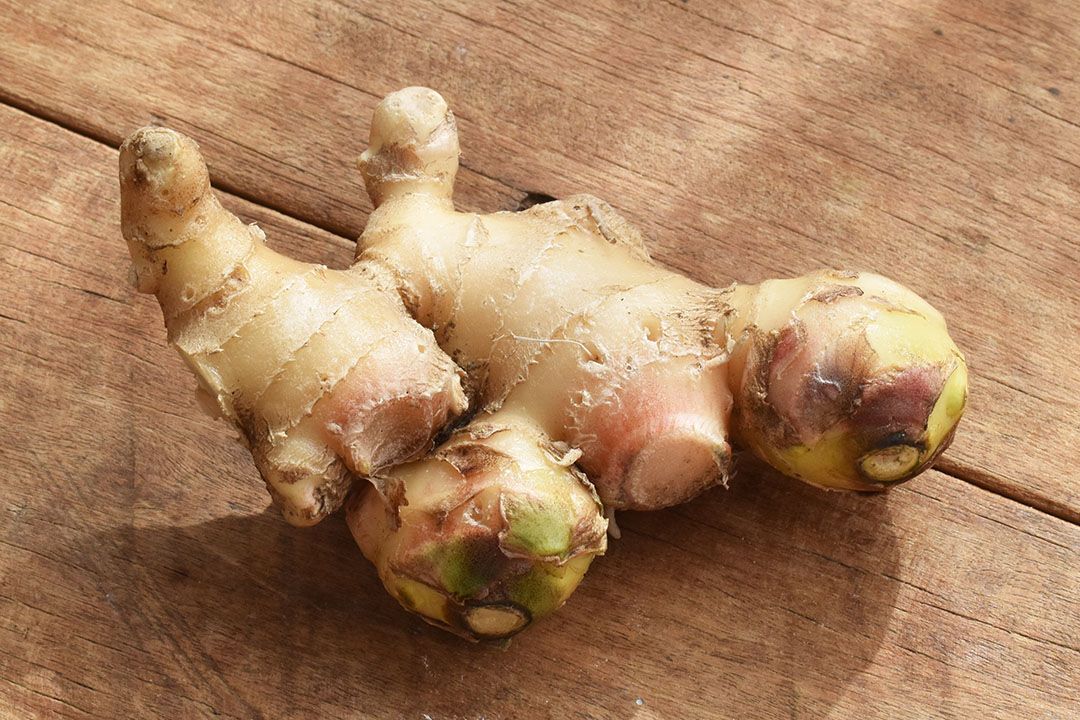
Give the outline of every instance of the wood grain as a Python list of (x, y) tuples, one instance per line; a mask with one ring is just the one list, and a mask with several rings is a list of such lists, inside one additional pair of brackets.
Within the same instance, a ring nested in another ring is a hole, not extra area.
[[(5, 490), (0, 517), (0, 717), (741, 718), (1073, 718), (1080, 701), (1080, 472), (1077, 468), (1080, 372), (1070, 353), (1080, 335), (1080, 124), (1080, 6), (1046, 0), (647, 2), (347, 2), (65, 3), (0, 3), (0, 425)], [(163, 122), (198, 137), (228, 207), (264, 227), (275, 247), (303, 259), (342, 267), (370, 208), (352, 161), (364, 146), (370, 109), (382, 94), (414, 82), (444, 91), (458, 115), (465, 155), (458, 200), (467, 209), (514, 208), (530, 192), (599, 194), (648, 231), (663, 262), (716, 285), (800, 272), (825, 264), (876, 269), (908, 283), (944, 311), (974, 370), (972, 406), (941, 468), (882, 498), (824, 494), (783, 479), (744, 457), (732, 486), (666, 512), (619, 516), (624, 533), (560, 614), (515, 640), (508, 650), (467, 645), (408, 616), (387, 596), (336, 517), (309, 531), (290, 528), (271, 510), (246, 452), (194, 406), (192, 381), (165, 341), (157, 305), (125, 285), (127, 257), (119, 235), (115, 145), (136, 125)]]
[(207, 2), (196, 11), (176, 3), (33, 3), (0, 29), (0, 97), (114, 145), (139, 123), (164, 122), (199, 138), (220, 185), (350, 238), (359, 233), (369, 207), (351, 160), (363, 148), (370, 108), (385, 93), (407, 83), (428, 83), (447, 94), (461, 122), (466, 168), (457, 198), (465, 208), (514, 208), (528, 190), (559, 196), (588, 191), (606, 198), (654, 237), (657, 257), (705, 282), (753, 281), (828, 265), (879, 270), (913, 287), (944, 311), (974, 370), (971, 408), (957, 441), (941, 466), (949, 472), (1073, 521), (1080, 521), (1080, 469), (1066, 458), (1080, 423), (1080, 370), (1069, 354), (1080, 332), (1077, 189), (1080, 185), (1080, 88), (1066, 70), (1080, 62), (1080, 52), (1061, 27), (1080, 28), (1080, 10), (1057, 3), (1030, 3), (1022, 13), (974, 2), (904, 3), (682, 3), (409, 3), (351, 5), (314, 0), (273, 6)]
[[(195, 408), (180, 360), (163, 345), (155, 304), (120, 282), (127, 258), (118, 233), (112, 149), (20, 112), (0, 107), (0, 188), (6, 292), (0, 302), (0, 342), (5, 369), (0, 417), (11, 435), (0, 447), (9, 476), (0, 523), (0, 705), (20, 717), (517, 717), (971, 717), (1015, 717), (1016, 707), (1038, 708), (1039, 717), (1068, 718), (1080, 696), (1078, 527), (937, 473), (885, 497), (824, 494), (777, 477), (749, 461), (729, 491), (716, 491), (683, 508), (621, 517), (624, 534), (557, 617), (520, 637), (506, 651), (463, 643), (403, 613), (385, 593), (337, 517), (309, 531), (290, 528), (270, 509), (245, 452)], [(310, 260), (346, 262), (351, 248), (332, 235), (228, 196), (226, 204), (262, 225), (279, 247)]]

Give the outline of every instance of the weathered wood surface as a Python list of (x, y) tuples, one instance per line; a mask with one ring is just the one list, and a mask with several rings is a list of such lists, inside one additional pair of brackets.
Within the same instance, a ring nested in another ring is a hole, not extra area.
[[(1080, 111), (1080, 6), (1060, 2), (550, 3), (325, 3), (308, 0), (288, 4), (24, 3), (5, 4), (0, 25), (0, 342), (0, 452), (6, 476), (0, 527), (0, 711), (11, 717), (639, 717), (1070, 717), (1080, 701), (1080, 473), (1077, 469), (1080, 375), (1070, 352), (1079, 337)], [(647, 229), (662, 260), (705, 281), (753, 280), (833, 264), (881, 270), (915, 287), (943, 310), (974, 371), (971, 409), (942, 468), (882, 498), (822, 495), (744, 462), (733, 486), (671, 511), (622, 517), (624, 534), (555, 619), (517, 638), (508, 651), (466, 645), (409, 617), (385, 595), (338, 518), (306, 531), (291, 529), (272, 513), (245, 452), (194, 407), (192, 382), (164, 342), (157, 305), (127, 288), (115, 185), (115, 144), (140, 123), (165, 122), (199, 138), (219, 186), (241, 193), (227, 204), (264, 227), (278, 247), (305, 259), (344, 265), (369, 208), (351, 160), (363, 148), (369, 110), (383, 93), (412, 82), (438, 87), (458, 111), (466, 157), (458, 201), (471, 208), (515, 207), (527, 192), (599, 194)]]
[(0, 31), (0, 97), (115, 145), (136, 125), (164, 122), (199, 138), (221, 186), (347, 237), (358, 235), (369, 207), (352, 160), (365, 143), (370, 108), (383, 94), (407, 83), (427, 83), (446, 93), (461, 122), (466, 167), (459, 199), (466, 208), (514, 207), (527, 190), (558, 196), (588, 191), (606, 198), (654, 237), (658, 257), (706, 282), (752, 281), (828, 265), (880, 270), (908, 284), (944, 310), (975, 371), (972, 413), (945, 466), (949, 471), (1074, 521), (1080, 520), (1080, 469), (1063, 458), (1078, 443), (1080, 367), (1068, 358), (1080, 332), (1077, 248), (1080, 171), (1080, 87), (1072, 77), (1080, 52), (1067, 30), (1080, 28), (1080, 6), (1059, 2), (989, 5), (985, 2), (895, 3), (553, 3), (342, 3), (314, 0), (282, 4), (204, 3), (197, 10), (175, 3), (16, 4)]

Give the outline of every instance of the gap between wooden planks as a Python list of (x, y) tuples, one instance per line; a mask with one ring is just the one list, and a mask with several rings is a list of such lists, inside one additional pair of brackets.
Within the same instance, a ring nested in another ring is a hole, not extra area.
[[(337, 517), (307, 531), (290, 528), (271, 511), (245, 452), (227, 439), (223, 426), (199, 415), (181, 361), (165, 346), (155, 303), (122, 284), (127, 260), (119, 234), (113, 149), (11, 108), (0, 106), (0, 193), (1, 257), (8, 290), (0, 300), (0, 343), (7, 371), (0, 380), (0, 418), (9, 435), (0, 448), (9, 476), (0, 523), (0, 706), (41, 717), (199, 716), (402, 715), (513, 717), (666, 717), (731, 715), (741, 717), (1014, 717), (1019, 706), (1033, 716), (1066, 718), (1077, 702), (1080, 600), (1075, 594), (1080, 528), (932, 471), (885, 497), (826, 494), (777, 477), (745, 459), (730, 491), (714, 491), (681, 508), (622, 517), (625, 537), (599, 562), (571, 602), (553, 619), (519, 638), (508, 652), (469, 646), (404, 614), (382, 590)], [(341, 264), (351, 255), (348, 242), (272, 211), (226, 196), (225, 203), (263, 226), (276, 246), (308, 260)]]
[(824, 5), (741, 2), (738, 7), (651, 3), (636, 7), (633, 22), (612, 3), (478, 4), (408, 2), (360, 7), (310, 0), (268, 10), (263, 5), (101, 4), (92, 8), (53, 2), (33, 3), (0, 27), (0, 97), (114, 146), (129, 129), (149, 121), (168, 123), (199, 138), (221, 186), (344, 236), (355, 237), (369, 208), (351, 160), (363, 145), (370, 109), (380, 96), (407, 81), (431, 84), (447, 94), (461, 122), (466, 167), (458, 197), (464, 208), (513, 208), (528, 189), (561, 195), (584, 191), (602, 195), (654, 237), (657, 258), (706, 282), (751, 281), (828, 264), (882, 270), (917, 289), (943, 310), (974, 371), (971, 409), (942, 468), (981, 486), (1075, 522), (1080, 520), (1080, 470), (1068, 458), (1080, 420), (1080, 369), (1069, 359), (1080, 328), (1080, 264), (1077, 259), (1080, 130), (1075, 122), (1080, 86), (1054, 70), (1080, 60), (1080, 53), (1061, 28), (1080, 28), (1076, 8), (1037, 4), (1020, 17), (974, 2)]

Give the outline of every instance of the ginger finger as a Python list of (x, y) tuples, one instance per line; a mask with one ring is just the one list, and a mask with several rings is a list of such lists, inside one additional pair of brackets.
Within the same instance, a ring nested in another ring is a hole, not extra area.
[(266, 248), (260, 229), (246, 225), (222, 207), (211, 190), (207, 171), (195, 143), (176, 132), (148, 127), (134, 133), (121, 147), (120, 166), (123, 233), (133, 259), (132, 278), (139, 291), (155, 293), (161, 305), (169, 338), (198, 379), (203, 406), (233, 423), (240, 431), (274, 499), (290, 523), (312, 524), (341, 505), (355, 472), (365, 476), (424, 453), (436, 431), (466, 407), (457, 370), (436, 345), (431, 333), (406, 317), (396, 292), (370, 268), (357, 267), (343, 272), (291, 260)]

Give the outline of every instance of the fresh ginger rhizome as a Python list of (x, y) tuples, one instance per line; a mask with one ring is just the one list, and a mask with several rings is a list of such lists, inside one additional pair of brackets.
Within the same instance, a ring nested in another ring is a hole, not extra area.
[[(375, 209), (358, 244), (356, 263), (345, 271), (301, 263), (267, 249), (262, 232), (221, 208), (210, 187), (208, 173), (194, 141), (168, 129), (141, 128), (123, 144), (120, 159), (123, 234), (132, 256), (132, 283), (159, 299), (169, 338), (197, 377), (202, 405), (237, 426), (275, 503), (293, 525), (313, 524), (345, 504), (349, 528), (393, 596), (427, 620), (472, 639), (508, 637), (562, 605), (606, 543), (606, 509), (653, 509), (679, 503), (726, 479), (732, 443), (747, 447), (783, 473), (827, 489), (884, 490), (925, 470), (948, 444), (966, 403), (966, 366), (939, 313), (908, 289), (877, 275), (834, 271), (723, 289), (706, 287), (654, 264), (639, 233), (606, 204), (586, 195), (538, 205), (519, 213), (458, 213), (451, 202), (459, 149), (454, 117), (437, 92), (410, 87), (386, 98), (375, 109), (369, 146), (358, 162)], [(434, 438), (456, 426), (447, 439), (433, 449)]]

